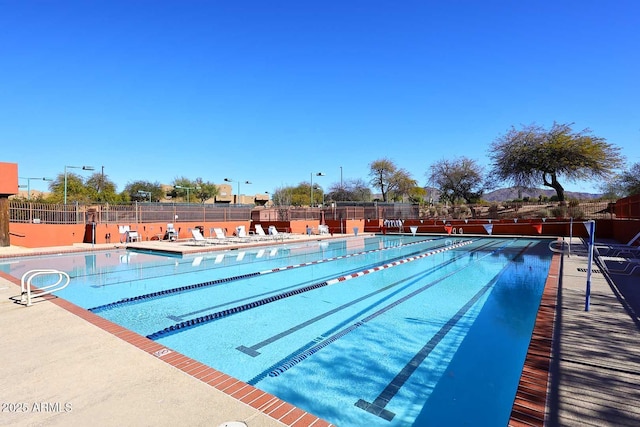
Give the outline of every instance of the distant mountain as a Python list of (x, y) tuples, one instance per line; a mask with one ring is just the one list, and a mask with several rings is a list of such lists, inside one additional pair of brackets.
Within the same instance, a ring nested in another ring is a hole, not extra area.
[[(518, 199), (518, 188), (512, 187), (510, 188), (505, 188), (492, 191), (483, 195), (483, 199), (487, 201), (496, 202)], [(542, 195), (550, 198), (556, 195), (555, 190), (547, 189), (537, 189), (532, 189), (521, 190), (521, 198), (528, 197), (531, 199), (537, 199), (542, 193)], [(602, 196), (601, 194), (565, 191), (565, 199), (576, 199), (583, 200), (596, 199)]]

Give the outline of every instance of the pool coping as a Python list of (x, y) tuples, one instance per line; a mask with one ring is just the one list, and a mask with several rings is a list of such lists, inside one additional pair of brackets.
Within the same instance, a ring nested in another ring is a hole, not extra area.
[[(317, 427), (334, 425), (281, 399), (233, 377), (166, 347), (148, 338), (105, 319), (60, 297), (49, 296), (44, 299), (159, 359), (192, 377), (208, 385), (286, 425), (295, 427), (312, 426)], [(552, 339), (557, 302), (557, 295), (561, 272), (561, 254), (554, 253), (551, 262), (522, 372), (512, 408), (508, 426), (544, 426), (546, 412), (552, 349)], [(19, 280), (0, 271), (0, 277), (20, 286)], [(14, 256), (12, 257), (46, 255), (52, 253), (47, 251)], [(74, 249), (66, 253), (87, 251), (87, 248)], [(105, 248), (96, 248), (92, 250), (105, 250)]]
[(533, 426), (540, 427), (544, 426), (546, 418), (547, 399), (549, 395), (549, 391), (553, 336), (557, 309), (557, 296), (562, 273), (561, 268), (562, 255), (558, 253), (553, 253), (533, 331), (511, 413), (511, 417), (508, 425), (516, 427)]

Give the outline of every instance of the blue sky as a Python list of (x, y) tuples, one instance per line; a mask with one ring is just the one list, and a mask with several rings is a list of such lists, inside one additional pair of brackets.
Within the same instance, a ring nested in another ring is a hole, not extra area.
[[(0, 0), (0, 161), (18, 163), (20, 177), (57, 176), (68, 165), (89, 165), (102, 169), (121, 191), (129, 181), (144, 180), (169, 184), (178, 176), (220, 183), (226, 178), (253, 182), (240, 188), (242, 193), (261, 193), (309, 180), (313, 172), (326, 174), (313, 180), (326, 188), (342, 179), (368, 178), (368, 164), (386, 156), (425, 186), (428, 167), (437, 160), (467, 156), (488, 167), (488, 145), (512, 126), (535, 123), (548, 127), (554, 122), (575, 123), (574, 130), (591, 129), (593, 133), (620, 147), (629, 164), (640, 162), (640, 3), (636, 0), (592, 1), (389, 1), (367, 0), (339, 1), (64, 1)], [(565, 183), (566, 190), (597, 192), (597, 182)], [(31, 181), (31, 189), (46, 190), (46, 182)]]

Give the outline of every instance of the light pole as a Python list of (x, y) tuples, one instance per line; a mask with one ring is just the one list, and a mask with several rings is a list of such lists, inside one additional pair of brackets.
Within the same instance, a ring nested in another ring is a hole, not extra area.
[[(313, 178), (314, 174), (313, 172), (310, 174), (311, 178), (311, 182), (310, 201), (310, 207), (313, 207)], [(321, 172), (317, 172), (316, 174), (315, 172), (315, 176), (325, 176), (325, 174)]]
[(175, 188), (181, 189), (185, 189), (187, 192), (187, 203), (190, 203), (189, 191), (192, 190), (200, 189), (201, 188), (197, 186), (195, 187), (189, 187), (185, 186), (175, 185)]
[(89, 171), (93, 171), (95, 167), (89, 166), (69, 166), (65, 165), (64, 170), (64, 203), (66, 206), (67, 202), (67, 169), (80, 169)]
[(28, 195), (27, 199), (30, 200), (30, 181), (33, 180), (53, 181), (53, 179), (44, 177), (40, 178), (41, 177), (20, 177), (20, 179), (26, 179), (28, 182), (27, 187), (28, 191)]
[(340, 166), (340, 188), (342, 191), (343, 187), (343, 168), (344, 167)]
[[(239, 179), (237, 182), (237, 186), (238, 188), (236, 204), (240, 204), (240, 185), (241, 181)], [(233, 180), (229, 178), (224, 178), (224, 181), (227, 182), (233, 182)], [(245, 183), (243, 184), (251, 184), (253, 183), (247, 180), (243, 182)], [(232, 195), (232, 200), (233, 198), (233, 193)]]
[(140, 190), (138, 190), (137, 193), (140, 194), (144, 195), (144, 197), (149, 197), (149, 202), (153, 201), (151, 199), (151, 197), (152, 193), (148, 191)]

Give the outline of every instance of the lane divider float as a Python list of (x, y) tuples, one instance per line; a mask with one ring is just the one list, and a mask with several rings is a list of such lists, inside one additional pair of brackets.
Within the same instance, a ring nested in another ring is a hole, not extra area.
[(146, 300), (184, 292), (192, 290), (221, 284), (236, 281), (267, 274), (274, 273), (317, 264), (334, 261), (346, 258), (365, 255), (371, 253), (429, 242), (435, 239), (428, 239), (404, 244), (396, 247), (381, 248), (333, 257), (302, 263), (255, 272), (208, 281), (154, 292), (131, 297), (123, 298), (124, 299), (87, 309), (92, 312), (99, 312), (105, 310), (112, 309), (121, 305), (140, 302)]
[(471, 244), (474, 240), (468, 240), (426, 252), (420, 255), (411, 257), (365, 270), (300, 288), (258, 300), (245, 304), (220, 311), (180, 322), (160, 330), (148, 335), (147, 338), (154, 340), (166, 335), (175, 333), (183, 329), (201, 325), (213, 321), (235, 314), (260, 306), (313, 290), (349, 280), (374, 272), (390, 268), (457, 248)]

